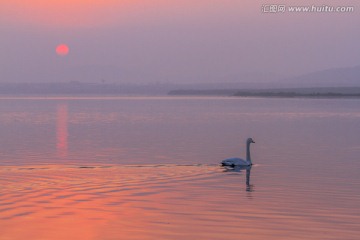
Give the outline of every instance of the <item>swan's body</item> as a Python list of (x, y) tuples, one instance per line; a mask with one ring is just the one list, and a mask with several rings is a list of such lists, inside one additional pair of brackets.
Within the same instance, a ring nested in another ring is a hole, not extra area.
[(224, 166), (229, 166), (233, 167), (238, 166), (248, 166), (252, 165), (251, 162), (245, 160), (240, 158), (229, 158), (224, 160), (220, 163)]
[(239, 166), (251, 166), (252, 164), (250, 153), (250, 145), (251, 143), (255, 143), (252, 138), (248, 138), (246, 142), (246, 160), (239, 158), (230, 158), (226, 159), (221, 162), (222, 166), (228, 166), (232, 167)]

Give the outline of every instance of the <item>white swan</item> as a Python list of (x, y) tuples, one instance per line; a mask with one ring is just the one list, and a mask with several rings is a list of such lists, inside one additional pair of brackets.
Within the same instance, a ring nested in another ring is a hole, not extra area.
[(228, 166), (232, 167), (239, 166), (251, 166), (252, 164), (250, 153), (250, 145), (251, 143), (255, 143), (252, 138), (248, 138), (246, 142), (246, 160), (239, 158), (231, 158), (223, 160), (221, 163), (222, 166)]

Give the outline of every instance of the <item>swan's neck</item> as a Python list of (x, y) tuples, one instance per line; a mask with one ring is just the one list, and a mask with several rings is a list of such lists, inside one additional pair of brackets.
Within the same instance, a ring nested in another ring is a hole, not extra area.
[(247, 143), (246, 156), (246, 160), (251, 163), (250, 148), (250, 143), (251, 142)]

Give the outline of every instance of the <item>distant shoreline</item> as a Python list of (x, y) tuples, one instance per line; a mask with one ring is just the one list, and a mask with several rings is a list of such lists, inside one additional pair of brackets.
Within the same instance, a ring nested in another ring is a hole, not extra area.
[(216, 90), (174, 90), (169, 92), (168, 95), (173, 96), (222, 96), (245, 97), (252, 97), (275, 98), (360, 98), (360, 87), (333, 87), (331, 88), (303, 88), (281, 89), (254, 89), (232, 90), (228, 89)]
[(238, 88), (234, 86), (229, 86), (226, 88), (220, 88), (219, 86), (207, 85), (196, 86), (192, 85), (158, 84), (141, 85), (133, 84), (89, 83), (74, 82), (54, 83), (0, 83), (0, 96), (12, 96), (16, 95), (23, 96), (72, 96), (76, 95), (87, 96), (127, 96), (131, 95), (144, 96), (193, 96), (198, 97), (203, 96), (210, 97), (252, 97), (275, 98), (360, 98), (360, 86), (346, 87), (308, 87), (303, 88), (299, 87), (287, 88)]
[(239, 92), (235, 94), (232, 96), (247, 97), (262, 97), (269, 98), (267, 97), (286, 98), (360, 98), (360, 93), (356, 94), (347, 94), (328, 92), (330, 93), (313, 93), (305, 94), (293, 92), (274, 92), (254, 93), (243, 92)]

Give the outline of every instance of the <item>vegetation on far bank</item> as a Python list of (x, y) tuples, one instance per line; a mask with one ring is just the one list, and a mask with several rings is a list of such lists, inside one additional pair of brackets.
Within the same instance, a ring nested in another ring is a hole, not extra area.
[(321, 98), (321, 97), (328, 98), (338, 98), (351, 97), (356, 98), (360, 97), (360, 87), (341, 87), (337, 88), (304, 88), (282, 89), (247, 89), (241, 90), (237, 89), (223, 89), (201, 90), (174, 90), (167, 93), (170, 95), (178, 95), (211, 96), (228, 96), (251, 97), (274, 97), (291, 98), (298, 97)]
[(285, 98), (302, 97), (311, 97), (315, 98), (320, 97), (337, 98), (344, 97), (360, 97), (360, 93), (356, 93), (348, 94), (332, 92), (324, 93), (315, 92), (313, 93), (307, 93), (287, 92), (238, 92), (233, 95), (233, 96), (250, 97), (281, 97)]

